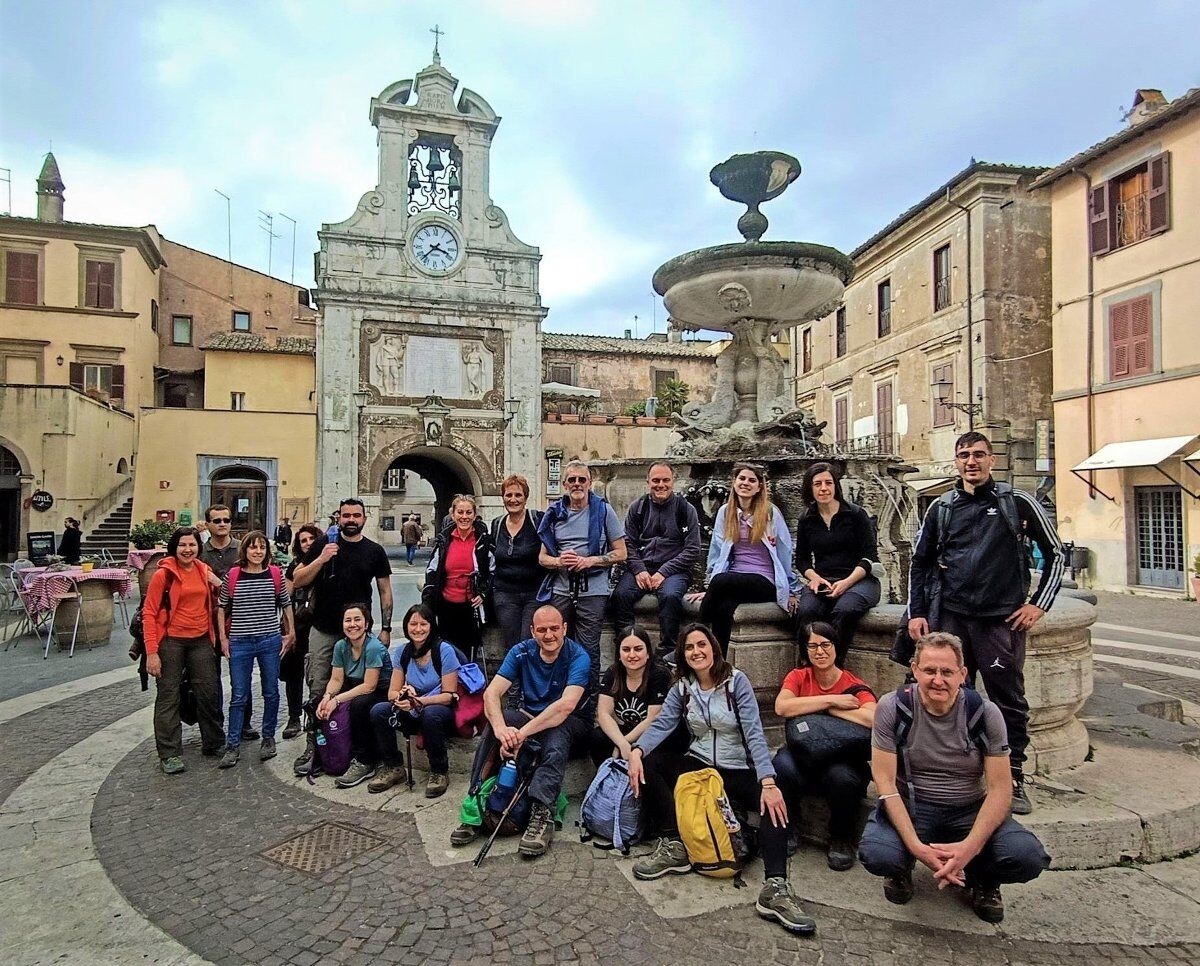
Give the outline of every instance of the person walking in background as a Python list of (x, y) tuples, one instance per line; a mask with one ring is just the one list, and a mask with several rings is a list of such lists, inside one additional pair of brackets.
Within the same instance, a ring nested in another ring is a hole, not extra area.
[(285, 517), (278, 525), (276, 529), (274, 539), (276, 550), (280, 553), (287, 553), (290, 545), (293, 539), (293, 533), (290, 521)]
[(401, 537), (406, 549), (406, 561), (409, 566), (413, 565), (418, 547), (422, 538), (422, 529), (415, 516), (409, 515), (404, 521), (401, 527)]
[(474, 497), (467, 495), (457, 495), (451, 505), (452, 526), (444, 529), (437, 537), (426, 572), (421, 600), (433, 610), (442, 637), (475, 659), (481, 650), (484, 599), (490, 591), (493, 565), (490, 534), (482, 521), (478, 519)]
[(67, 517), (65, 521), (65, 528), (59, 542), (58, 554), (65, 564), (79, 564), (81, 556), (80, 552), (82, 535), (79, 521), (72, 517)]
[(284, 684), (288, 718), (282, 733), (284, 741), (296, 737), (302, 731), (300, 718), (304, 701), (305, 664), (309, 646), (309, 635), (312, 625), (313, 609), (310, 605), (314, 588), (311, 584), (297, 593), (293, 580), (296, 569), (317, 540), (323, 537), (321, 529), (313, 522), (298, 527), (292, 545), (292, 558), (284, 573), (285, 583), (293, 604), (295, 643), (282, 657), (280, 663), (280, 679)]
[(538, 533), (543, 513), (528, 508), (529, 483), (522, 475), (511, 475), (502, 482), (502, 496), (506, 513), (491, 520), (490, 531), (495, 565), (492, 586), (492, 596), (495, 619), (500, 628), (505, 649), (529, 636), (533, 613), (538, 606), (537, 593), (547, 573), (538, 561), (542, 545)]

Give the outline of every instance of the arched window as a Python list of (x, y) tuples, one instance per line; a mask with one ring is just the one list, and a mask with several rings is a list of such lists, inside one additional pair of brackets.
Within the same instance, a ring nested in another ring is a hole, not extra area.
[(119, 475), (126, 475), (128, 472), (128, 465), (126, 459), (123, 457), (118, 460), (116, 471)]
[(211, 499), (212, 505), (223, 504), (231, 509), (233, 535), (238, 537), (251, 530), (266, 530), (266, 476), (258, 470), (242, 466), (234, 466), (217, 470), (212, 477)]

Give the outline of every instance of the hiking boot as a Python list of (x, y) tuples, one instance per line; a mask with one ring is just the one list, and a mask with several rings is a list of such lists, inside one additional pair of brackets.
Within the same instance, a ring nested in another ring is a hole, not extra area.
[(256, 741), (260, 739), (260, 732), (249, 725), (243, 728), (241, 735), (242, 742)]
[(307, 775), (311, 768), (316, 749), (315, 739), (312, 733), (308, 733), (306, 740), (306, 746), (304, 751), (300, 756), (295, 759), (293, 768), (296, 775), (301, 776)]
[(224, 769), (232, 768), (239, 762), (240, 756), (240, 748), (237, 746), (228, 746), (225, 751), (218, 765), (219, 768)]
[(430, 773), (425, 792), (425, 798), (430, 799), (439, 797), (447, 791), (449, 783), (448, 774), (444, 774)]
[(637, 861), (633, 867), (633, 873), (636, 878), (644, 880), (653, 880), (668, 874), (684, 874), (691, 871), (691, 864), (682, 841), (671, 838), (660, 838), (653, 852)]
[(759, 915), (766, 919), (775, 919), (788, 931), (803, 935), (812, 935), (816, 930), (816, 921), (805, 914), (798, 900), (793, 893), (786, 879), (781, 877), (774, 877), (766, 879), (754, 907)]
[(260, 761), (266, 761), (276, 757), (277, 753), (276, 743), (274, 738), (263, 738), (260, 750)]
[(205, 747), (202, 747), (202, 755), (206, 757), (219, 757), (223, 755), (228, 747), (226, 744), (222, 743), (221, 745), (209, 748)]
[(289, 718), (282, 733), (283, 740), (289, 740), (299, 735), (302, 729), (301, 724), (298, 718)]
[(848, 871), (854, 865), (854, 849), (850, 842), (843, 839), (833, 838), (830, 843), (827, 852), (827, 864), (830, 869), (836, 871)]
[(462, 847), (468, 845), (481, 835), (482, 830), (481, 826), (471, 825), (463, 823), (453, 830), (450, 836), (450, 842), (453, 847)]
[(173, 756), (161, 760), (161, 767), (164, 774), (173, 775), (181, 773), (185, 771), (186, 767), (181, 757), (177, 756)]
[(384, 792), (405, 780), (405, 768), (401, 765), (383, 765), (368, 785), (368, 792), (374, 794)]
[(907, 904), (913, 898), (913, 886), (911, 869), (899, 875), (886, 877), (883, 885), (885, 898), (891, 903), (900, 905)]
[(993, 924), (998, 924), (1002, 922), (1004, 917), (1004, 906), (999, 885), (974, 885), (971, 889), (971, 905), (977, 917), (986, 922)]
[(1013, 791), (1011, 809), (1013, 815), (1027, 815), (1031, 813), (1033, 809), (1032, 803), (1028, 796), (1026, 791), (1023, 777), (1014, 777), (1013, 782)]
[(554, 820), (548, 806), (539, 802), (534, 802), (531, 807), (529, 822), (521, 839), (518, 848), (519, 853), (527, 858), (531, 858), (543, 855), (548, 849), (554, 834)]
[(340, 776), (335, 779), (335, 785), (340, 788), (350, 788), (356, 786), (366, 780), (374, 777), (377, 772), (377, 767), (360, 762), (356, 759), (352, 759), (346, 771)]

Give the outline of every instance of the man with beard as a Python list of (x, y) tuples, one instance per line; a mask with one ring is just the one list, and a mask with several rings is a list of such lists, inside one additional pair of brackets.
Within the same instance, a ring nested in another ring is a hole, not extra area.
[[(330, 679), (334, 644), (343, 637), (342, 624), (343, 610), (348, 603), (369, 603), (372, 598), (372, 580), (378, 590), (381, 621), (378, 636), (385, 645), (390, 645), (393, 604), (390, 563), (382, 546), (362, 535), (366, 515), (363, 502), (355, 497), (341, 500), (338, 512), (336, 538), (325, 537), (314, 542), (301, 565), (294, 572), (293, 585), (298, 588), (315, 584), (314, 615), (305, 672), (310, 701), (323, 695)], [(304, 753), (295, 762), (296, 774), (305, 774), (309, 769), (315, 748), (315, 735), (310, 731)]]

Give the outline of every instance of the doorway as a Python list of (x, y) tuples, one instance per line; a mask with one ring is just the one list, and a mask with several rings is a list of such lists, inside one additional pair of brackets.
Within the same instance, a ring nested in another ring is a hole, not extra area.
[[(404, 494), (405, 498), (400, 506), (407, 512), (417, 512), (425, 523), (436, 533), (445, 517), (449, 514), (451, 502), (456, 495), (476, 493), (467, 475), (449, 463), (436, 458), (409, 453), (395, 459), (384, 474), (385, 496)], [(402, 518), (398, 514), (394, 525), (398, 528)], [(402, 491), (399, 482), (404, 481)]]
[(1184, 586), (1183, 525), (1181, 491), (1177, 486), (1143, 487), (1135, 487), (1136, 561), (1136, 578), (1139, 585), (1180, 591)]
[(250, 530), (266, 530), (266, 509), (267, 483), (265, 475), (254, 469), (237, 466), (216, 471), (212, 479), (212, 504), (223, 504), (231, 509), (233, 536), (240, 539)]
[(0, 560), (11, 560), (17, 556), (20, 548), (20, 523), (21, 483), (20, 479), (21, 467), (16, 455), (4, 446), (0, 446)]

